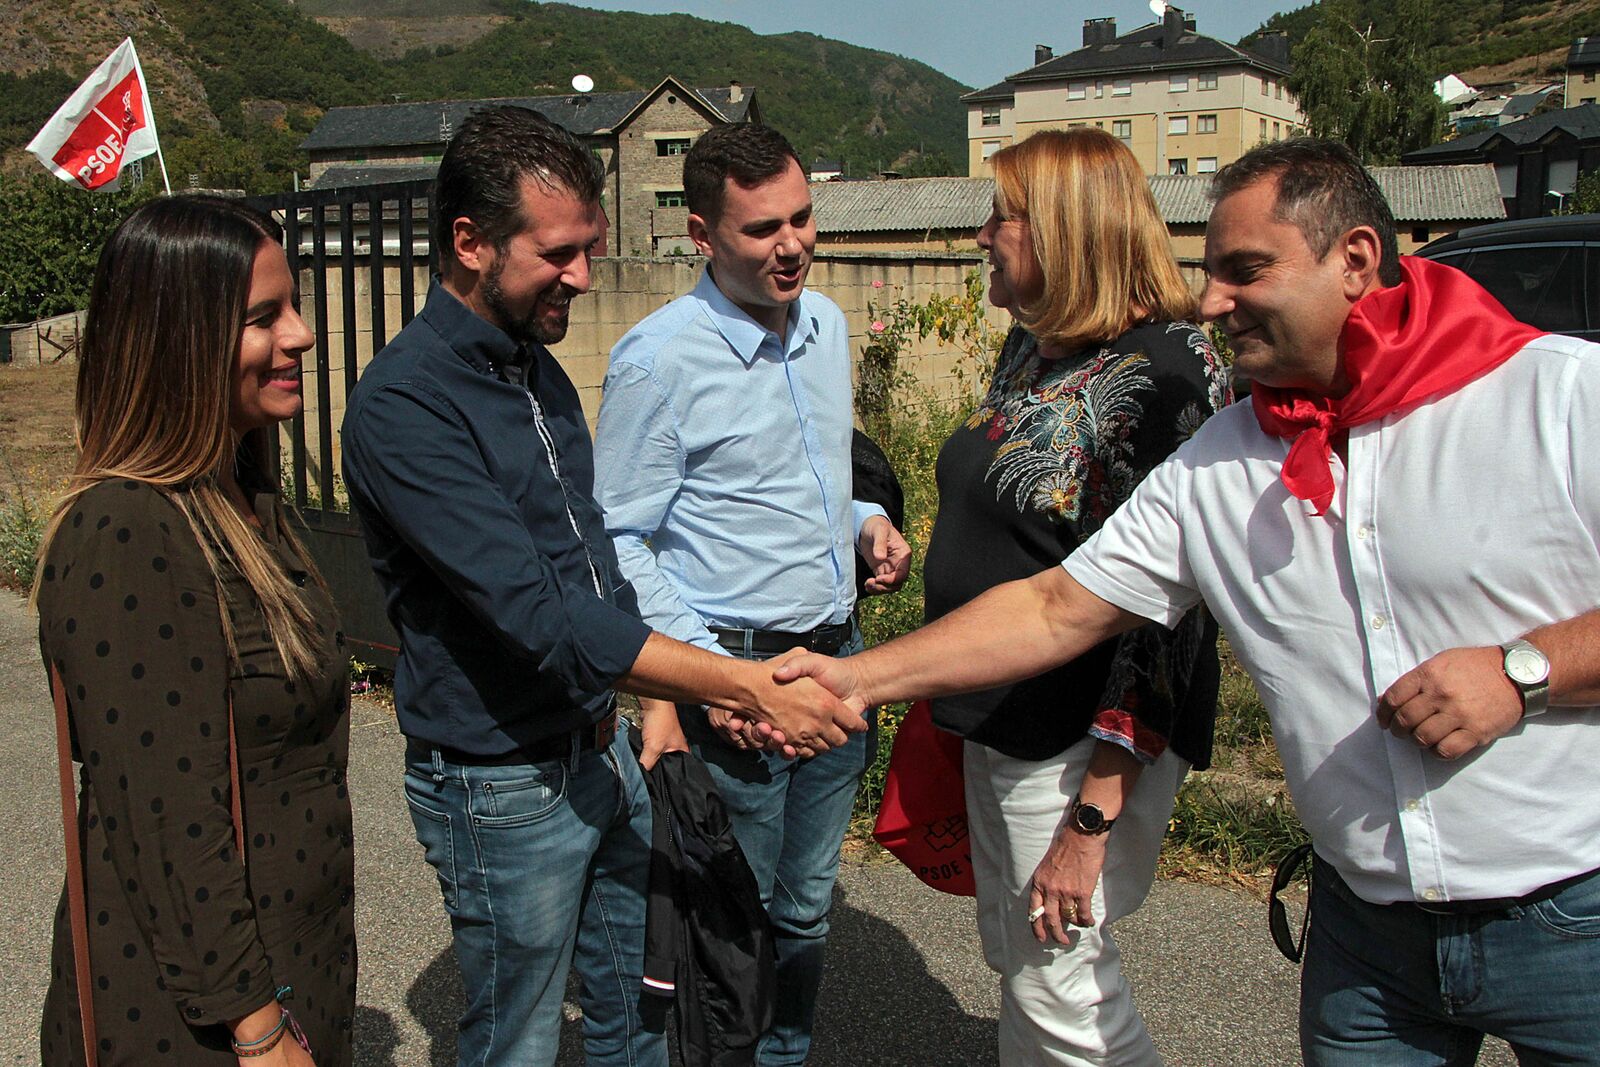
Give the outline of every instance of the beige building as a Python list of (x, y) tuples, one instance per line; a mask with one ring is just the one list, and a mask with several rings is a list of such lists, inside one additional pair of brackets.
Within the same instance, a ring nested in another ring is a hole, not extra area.
[(1566, 63), (1564, 86), (1564, 107), (1570, 108), (1585, 104), (1600, 103), (1600, 36), (1576, 38), (1570, 47)]
[(1034, 65), (996, 85), (962, 96), (968, 108), (969, 175), (985, 175), (984, 161), (996, 150), (1039, 130), (1091, 125), (1107, 130), (1130, 146), (1147, 175), (1211, 174), (1260, 142), (1283, 139), (1303, 130), (1304, 117), (1285, 83), (1290, 72), (1286, 37), (1267, 35), (1250, 51), (1197, 33), (1194, 18), (1170, 6), (1161, 21), (1118, 36), (1114, 18), (1085, 20), (1082, 48), (1056, 57), (1048, 47), (1037, 46)]
[(310, 154), (310, 176), (313, 189), (433, 178), (446, 141), (468, 115), (488, 105), (507, 104), (529, 108), (560, 124), (590, 145), (605, 168), (606, 181), (605, 205), (610, 216), (610, 253), (621, 256), (648, 256), (693, 250), (687, 236), (687, 217), (682, 180), (682, 156), (703, 131), (727, 122), (761, 121), (753, 90), (735, 83), (721, 88), (693, 89), (670, 76), (649, 91), (573, 94), (559, 96), (430, 102), (331, 108), (301, 146)]

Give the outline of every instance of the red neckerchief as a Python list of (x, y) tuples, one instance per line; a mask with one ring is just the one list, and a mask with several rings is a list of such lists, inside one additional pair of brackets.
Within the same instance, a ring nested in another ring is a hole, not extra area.
[(1399, 259), (1403, 280), (1399, 285), (1369, 293), (1355, 304), (1339, 338), (1350, 392), (1338, 399), (1256, 384), (1252, 392), (1253, 409), (1264, 433), (1294, 440), (1282, 469), (1282, 480), (1293, 496), (1311, 502), (1318, 516), (1326, 512), (1336, 487), (1330, 469), (1331, 435), (1454, 391), (1492, 370), (1544, 332), (1514, 319), (1494, 297), (1457, 269), (1414, 256)]

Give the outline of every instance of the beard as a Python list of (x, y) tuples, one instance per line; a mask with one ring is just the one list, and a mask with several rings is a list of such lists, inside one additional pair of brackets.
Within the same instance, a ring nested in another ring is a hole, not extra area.
[[(566, 306), (573, 295), (558, 281), (538, 295), (529, 309), (520, 316), (513, 313), (506, 302), (501, 282), (506, 260), (499, 255), (480, 284), (484, 305), (495, 315), (502, 330), (519, 344), (534, 342), (545, 345), (557, 344), (564, 338), (568, 328)], [(563, 312), (557, 321), (547, 321), (540, 318), (541, 310), (547, 310), (549, 297), (559, 297)]]

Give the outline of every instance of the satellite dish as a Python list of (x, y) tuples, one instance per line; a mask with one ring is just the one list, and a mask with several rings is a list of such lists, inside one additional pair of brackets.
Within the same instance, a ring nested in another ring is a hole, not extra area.
[[(589, 76), (585, 74), (579, 74), (572, 77), (571, 84), (573, 89), (579, 93), (587, 93), (593, 90), (595, 84), (593, 79)], [(1159, 3), (1161, 0), (1153, 0), (1153, 2)]]
[(1163, 18), (1169, 5), (1163, 0), (1149, 0), (1148, 6), (1154, 15), (1159, 19)]

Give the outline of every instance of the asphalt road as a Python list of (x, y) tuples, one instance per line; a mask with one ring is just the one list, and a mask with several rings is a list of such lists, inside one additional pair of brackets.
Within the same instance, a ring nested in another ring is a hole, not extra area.
[[(841, 874), (812, 1064), (860, 1067), (989, 1067), (993, 1065), (997, 988), (979, 953), (970, 902), (929, 891), (894, 862), (847, 863)], [(355, 806), (361, 968), (356, 1036), (358, 1063), (375, 1067), (450, 1067), (454, 1062), (454, 1022), (462, 999), (436, 883), (415, 842), (400, 792), (401, 739), (387, 710), (358, 701), (354, 717), (350, 784)], [(1295, 970), (1270, 946), (1262, 904), (1240, 893), (1181, 883), (1157, 883), (1145, 908), (1117, 926), (1127, 969), (1157, 1044), (1171, 1067), (1277, 1067), (1299, 1061), (1294, 1034)], [(0, 737), (8, 738), (13, 771), (0, 777), (0, 815), (8, 832), (0, 836), (0, 1064), (37, 1064), (37, 1020), (48, 976), (48, 923), (63, 878), (50, 701), (35, 642), (35, 624), (18, 597), (0, 592)], [(561, 1065), (581, 1065), (576, 1011), (569, 1002)], [(1486, 1051), (1482, 1064), (1511, 1064), (1507, 1049)]]

